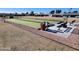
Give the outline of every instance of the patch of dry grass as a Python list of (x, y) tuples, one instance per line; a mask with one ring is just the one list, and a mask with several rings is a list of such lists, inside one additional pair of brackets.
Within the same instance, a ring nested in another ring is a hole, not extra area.
[[(29, 16), (21, 16), (23, 17), (18, 17), (18, 19), (36, 19), (45, 20), (49, 20), (54, 21), (52, 20), (57, 21), (63, 21), (63, 17), (41, 17)], [(73, 20), (77, 20), (75, 21), (79, 23), (79, 18), (68, 18), (68, 21), (71, 22)]]
[[(3, 50), (1, 48), (3, 47), (4, 48), (8, 48), (10, 49), (9, 50), (16, 51), (22, 50), (23, 52), (23, 50), (26, 51), (39, 51), (37, 50), (42, 51), (57, 51), (70, 50), (75, 50), (73, 49), (58, 43), (45, 38), (34, 34), (30, 32), (22, 30), (18, 28), (13, 26), (6, 23), (5, 22), (2, 26), (1, 22), (0, 25), (1, 26), (5, 27), (2, 29), (0, 28), (0, 50)], [(8, 50), (8, 49), (5, 49), (7, 50)]]

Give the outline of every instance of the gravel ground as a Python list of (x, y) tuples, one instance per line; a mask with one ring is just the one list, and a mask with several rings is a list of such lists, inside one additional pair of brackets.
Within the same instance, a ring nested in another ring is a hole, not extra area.
[(73, 49), (58, 43), (45, 38), (38, 35), (36, 35), (30, 32), (26, 31), (23, 30), (12, 25), (5, 23), (0, 23), (0, 48), (1, 52), (3, 50), (18, 51), (64, 51), (62, 50), (67, 51), (71, 51), (75, 49)]

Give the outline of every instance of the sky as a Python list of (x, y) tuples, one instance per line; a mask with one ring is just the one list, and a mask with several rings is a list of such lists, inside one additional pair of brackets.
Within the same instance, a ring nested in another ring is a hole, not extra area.
[[(16, 13), (14, 12), (20, 13), (25, 12), (29, 12), (33, 11), (39, 13), (39, 12), (48, 13), (52, 10), (54, 10), (59, 9), (63, 11), (61, 12), (66, 12), (70, 11), (70, 8), (0, 8), (0, 13)], [(75, 11), (75, 10), (79, 11), (79, 8), (72, 8), (71, 11)]]

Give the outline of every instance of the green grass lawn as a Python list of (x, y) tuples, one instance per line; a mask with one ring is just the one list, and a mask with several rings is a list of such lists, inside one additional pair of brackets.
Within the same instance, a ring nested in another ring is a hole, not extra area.
[(60, 19), (59, 20), (57, 19), (21, 19), (19, 20), (30, 21), (41, 22), (48, 22), (53, 23), (61, 21), (64, 21)]
[(9, 21), (20, 24), (25, 25), (36, 28), (39, 28), (40, 27), (40, 23), (43, 22), (55, 23), (61, 21), (59, 20), (50, 20), (44, 19), (40, 20), (42, 19), (35, 20), (37, 19), (6, 19)]
[(19, 24), (26, 25), (31, 27), (38, 28), (40, 27), (40, 23), (34, 22), (26, 21), (15, 19), (8, 19), (7, 21), (13, 22)]

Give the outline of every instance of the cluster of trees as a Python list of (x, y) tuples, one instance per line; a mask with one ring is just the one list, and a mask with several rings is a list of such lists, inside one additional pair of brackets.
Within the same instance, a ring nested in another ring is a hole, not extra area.
[[(32, 16), (36, 16), (36, 13), (35, 15), (34, 11), (29, 12), (31, 13), (28, 12), (19, 14), (24, 16), (27, 15)], [(52, 14), (57, 14), (62, 12), (62, 10), (53, 10), (48, 13)], [(41, 11), (38, 15), (38, 16), (43, 15), (47, 15), (45, 14), (42, 12), (41, 14)], [(16, 12), (15, 15), (18, 15)]]
[[(62, 13), (62, 10), (53, 10), (48, 13), (52, 14), (58, 14)], [(63, 12), (66, 13), (78, 13), (78, 11), (71, 11), (73, 12), (70, 11), (68, 12)]]
[[(38, 13), (40, 14), (33, 12), (35, 11), (31, 11), (31, 12), (22, 13), (20, 14), (16, 12), (15, 13), (5, 14), (0, 14), (0, 16), (10, 16), (12, 18), (14, 16), (48, 16), (48, 14), (44, 14), (43, 12)], [(57, 10), (53, 10), (49, 11), (49, 14), (53, 14), (51, 15), (56, 14), (67, 13), (78, 13), (78, 11), (71, 11), (71, 7), (69, 10), (69, 12), (68, 11), (66, 12), (62, 12), (62, 10), (58, 9)]]
[(72, 12), (63, 12), (66, 13), (78, 13), (78, 11), (74, 11)]
[(20, 14), (16, 13), (13, 15), (18, 16), (45, 16), (43, 15), (47, 16), (48, 15), (41, 12), (39, 14), (34, 12), (35, 11), (31, 11), (31, 12), (22, 13)]
[[(30, 11), (32, 12), (28, 12), (19, 14), (17, 12), (13, 15), (16, 16), (22, 16), (20, 15), (25, 16), (45, 16), (43, 15), (47, 16), (47, 14), (45, 14), (42, 12), (43, 13), (40, 12), (39, 14), (34, 12), (35, 11)], [(58, 9), (56, 10), (52, 10), (48, 13), (51, 14), (55, 14), (68, 13), (78, 13), (78, 11), (73, 11), (65, 12), (61, 12), (63, 11)], [(11, 13), (10, 15), (12, 15)]]
[(54, 10), (50, 11), (50, 14), (59, 14), (63, 11), (61, 10)]

